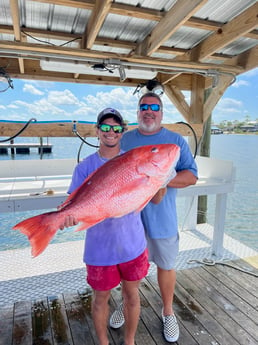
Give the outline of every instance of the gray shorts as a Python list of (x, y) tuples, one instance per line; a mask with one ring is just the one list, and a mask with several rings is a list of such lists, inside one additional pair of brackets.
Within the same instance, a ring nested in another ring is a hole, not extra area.
[(162, 239), (153, 239), (151, 238), (146, 234), (147, 243), (149, 252), (149, 261), (153, 262), (160, 268), (166, 270), (174, 269), (175, 267), (175, 263), (179, 250), (179, 235), (173, 237)]

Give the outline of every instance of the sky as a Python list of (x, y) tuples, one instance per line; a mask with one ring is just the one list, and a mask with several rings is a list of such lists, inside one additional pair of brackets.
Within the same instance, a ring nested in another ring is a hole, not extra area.
[[(107, 107), (113, 107), (120, 111), (124, 118), (131, 123), (137, 122), (136, 117), (136, 110), (139, 95), (133, 95), (135, 88), (69, 83), (36, 81), (13, 79), (14, 88), (0, 93), (0, 120), (21, 121), (27, 121), (32, 118), (36, 118), (39, 121), (64, 121), (71, 120), (95, 122), (98, 113), (103, 109)], [(212, 124), (218, 124), (224, 121), (244, 121), (248, 118), (252, 121), (258, 120), (258, 67), (248, 72), (237, 77), (235, 83), (230, 86), (217, 104), (213, 111), (212, 118)], [(164, 112), (163, 123), (174, 123), (178, 121), (184, 121), (184, 119), (167, 97), (163, 95)], [(186, 101), (189, 102), (189, 93), (185, 93)]]

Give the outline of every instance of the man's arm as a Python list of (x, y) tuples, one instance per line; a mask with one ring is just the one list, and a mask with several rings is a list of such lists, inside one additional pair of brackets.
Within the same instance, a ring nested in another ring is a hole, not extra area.
[(178, 174), (169, 182), (167, 186), (169, 187), (178, 188), (182, 188), (187, 187), (187, 186), (196, 184), (197, 180), (197, 178), (191, 171), (187, 170), (183, 170), (176, 173)]
[(150, 201), (155, 204), (156, 204), (160, 203), (167, 191), (167, 187), (166, 187), (159, 189), (159, 190), (153, 197)]

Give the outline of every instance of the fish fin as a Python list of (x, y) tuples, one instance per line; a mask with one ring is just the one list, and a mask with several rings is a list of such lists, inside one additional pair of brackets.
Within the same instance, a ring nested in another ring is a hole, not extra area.
[(79, 231), (86, 230), (94, 225), (97, 225), (95, 224), (99, 223), (105, 219), (105, 217), (99, 218), (101, 219), (96, 220), (96, 218), (94, 218), (92, 222), (89, 217), (86, 219), (82, 219), (80, 220), (80, 224), (78, 226), (75, 231), (77, 232)]
[(32, 248), (31, 251), (33, 257), (35, 257), (42, 253), (56, 233), (58, 229), (57, 223), (53, 221), (53, 216), (56, 217), (55, 212), (49, 212), (32, 217), (25, 220), (13, 226), (13, 230), (20, 230), (21, 233), (25, 234), (30, 242)]
[(94, 172), (92, 173), (85, 179), (83, 183), (74, 190), (61, 205), (58, 206), (58, 210), (60, 210), (69, 205), (76, 196), (78, 191), (82, 189), (84, 184), (88, 184), (92, 183), (90, 182), (89, 181), (94, 174)]

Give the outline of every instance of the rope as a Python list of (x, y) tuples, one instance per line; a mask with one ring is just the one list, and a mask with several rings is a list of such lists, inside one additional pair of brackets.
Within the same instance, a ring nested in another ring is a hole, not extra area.
[(240, 268), (240, 267), (232, 265), (222, 261), (216, 261), (211, 259), (205, 258), (200, 260), (198, 259), (191, 259), (187, 261), (188, 264), (197, 263), (209, 266), (214, 266), (217, 264), (223, 265), (237, 270), (242, 272), (246, 273), (255, 277), (258, 277), (258, 274), (251, 272), (245, 269)]

